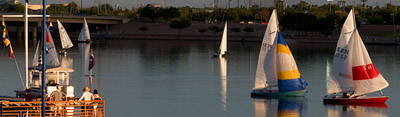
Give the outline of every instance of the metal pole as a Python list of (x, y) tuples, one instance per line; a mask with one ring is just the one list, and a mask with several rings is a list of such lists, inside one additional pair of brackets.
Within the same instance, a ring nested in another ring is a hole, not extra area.
[(43, 43), (42, 51), (43, 49), (42, 54), (42, 117), (45, 117), (45, 94), (46, 88), (45, 79), (46, 81), (45, 74), (46, 69), (45, 66), (46, 66), (45, 63), (45, 58), (44, 54), (46, 53), (45, 49), (45, 45), (46, 41), (45, 42), (46, 34), (46, 0), (43, 0), (43, 11), (42, 28), (42, 45)]
[(25, 1), (25, 17), (24, 21), (25, 20), (24, 24), (25, 26), (24, 25), (25, 30), (24, 28), (25, 34), (25, 81), (26, 79), (25, 84), (25, 89), (28, 89), (29, 88), (28, 84), (29, 86), (28, 81), (28, 2), (30, 1), (26, 0)]

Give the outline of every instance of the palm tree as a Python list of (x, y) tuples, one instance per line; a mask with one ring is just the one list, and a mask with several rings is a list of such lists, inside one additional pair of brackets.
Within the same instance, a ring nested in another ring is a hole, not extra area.
[(367, 0), (361, 0), (362, 3), (363, 1), (363, 8), (365, 11), (366, 5)]

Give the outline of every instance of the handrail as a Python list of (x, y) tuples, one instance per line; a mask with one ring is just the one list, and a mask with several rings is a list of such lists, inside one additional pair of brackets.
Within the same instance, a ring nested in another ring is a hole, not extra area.
[[(48, 116), (58, 116), (79, 117), (104, 117), (105, 115), (105, 101), (103, 100), (92, 100), (90, 101), (46, 101), (46, 106), (45, 115)], [(0, 115), (3, 117), (11, 116), (16, 117), (23, 117), (27, 116), (32, 117), (38, 116), (37, 117), (41, 116), (42, 110), (41, 111), (41, 106), (42, 102), (40, 101), (29, 101), (17, 102), (13, 102), (3, 101), (5, 102), (0, 102), (1, 106)]]

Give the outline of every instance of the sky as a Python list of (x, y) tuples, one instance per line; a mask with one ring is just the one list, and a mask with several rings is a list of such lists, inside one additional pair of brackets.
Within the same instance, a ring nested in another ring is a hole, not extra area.
[[(141, 6), (141, 5), (150, 4), (158, 4), (162, 5), (163, 0), (83, 0), (82, 4), (84, 8), (85, 7), (89, 7), (95, 5), (96, 5), (101, 1), (101, 3), (106, 3), (110, 4), (115, 8), (117, 6), (130, 9), (133, 8), (137, 8)], [(214, 4), (213, 3), (214, 0), (165, 0), (166, 2), (166, 6), (172, 6), (176, 7), (185, 6), (191, 6), (197, 8), (210, 7)], [(400, 1), (398, 0), (367, 0), (367, 5), (376, 6), (376, 5), (383, 6), (383, 5), (392, 1), (392, 4), (396, 5), (400, 5)], [(70, 3), (71, 1), (75, 1), (79, 6), (81, 2), (81, 0), (50, 0), (45, 1), (49, 4), (56, 3), (62, 3), (60, 4)], [(303, 0), (305, 1), (309, 3), (314, 4), (320, 5), (329, 3), (326, 1), (328, 0)], [(251, 2), (255, 4), (260, 4), (260, 0), (239, 0), (239, 4), (242, 6), (248, 5), (249, 1), (253, 1)], [(226, 8), (228, 5), (228, 1), (230, 0), (219, 0), (219, 7)], [(273, 0), (261, 0), (262, 2), (262, 6), (272, 6), (273, 4)], [(299, 3), (301, 0), (285, 0), (285, 4), (290, 5)], [(347, 4), (353, 4), (353, 1), (357, 4), (361, 4), (361, 0), (352, 0), (346, 0)], [(32, 4), (41, 4), (41, 0), (30, 0), (29, 3)], [(238, 0), (231, 0), (231, 7), (236, 7), (238, 3)], [(333, 0), (332, 4), (333, 3), (337, 3), (338, 0)], [(19, 0), (20, 2), (24, 2), (24, 0)]]

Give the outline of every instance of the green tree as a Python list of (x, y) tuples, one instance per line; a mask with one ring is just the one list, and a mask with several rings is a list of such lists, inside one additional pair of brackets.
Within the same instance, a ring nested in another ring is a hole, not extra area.
[(180, 17), (181, 14), (180, 13), (179, 9), (175, 7), (170, 7), (166, 8), (161, 8), (156, 12), (158, 13), (156, 13), (158, 17), (161, 17), (167, 20), (171, 20), (169, 19), (174, 18)]
[(13, 4), (15, 5), (11, 5), (8, 9), (5, 9), (10, 12), (23, 13), (25, 10), (25, 6), (21, 4)]
[(172, 21), (169, 26), (174, 29), (178, 29), (179, 31), (179, 36), (180, 34), (182, 30), (182, 29), (190, 27), (191, 23), (190, 21), (185, 20), (181, 20), (179, 21)]
[(141, 15), (139, 16), (146, 17), (153, 20), (153, 22), (156, 16), (155, 13), (156, 13), (155, 9), (152, 8), (151, 5), (146, 5), (145, 7), (141, 8), (139, 8), (138, 13)]
[(71, 14), (77, 14), (79, 9), (78, 5), (74, 2), (72, 2), (68, 4), (67, 8), (68, 10), (67, 11)]

